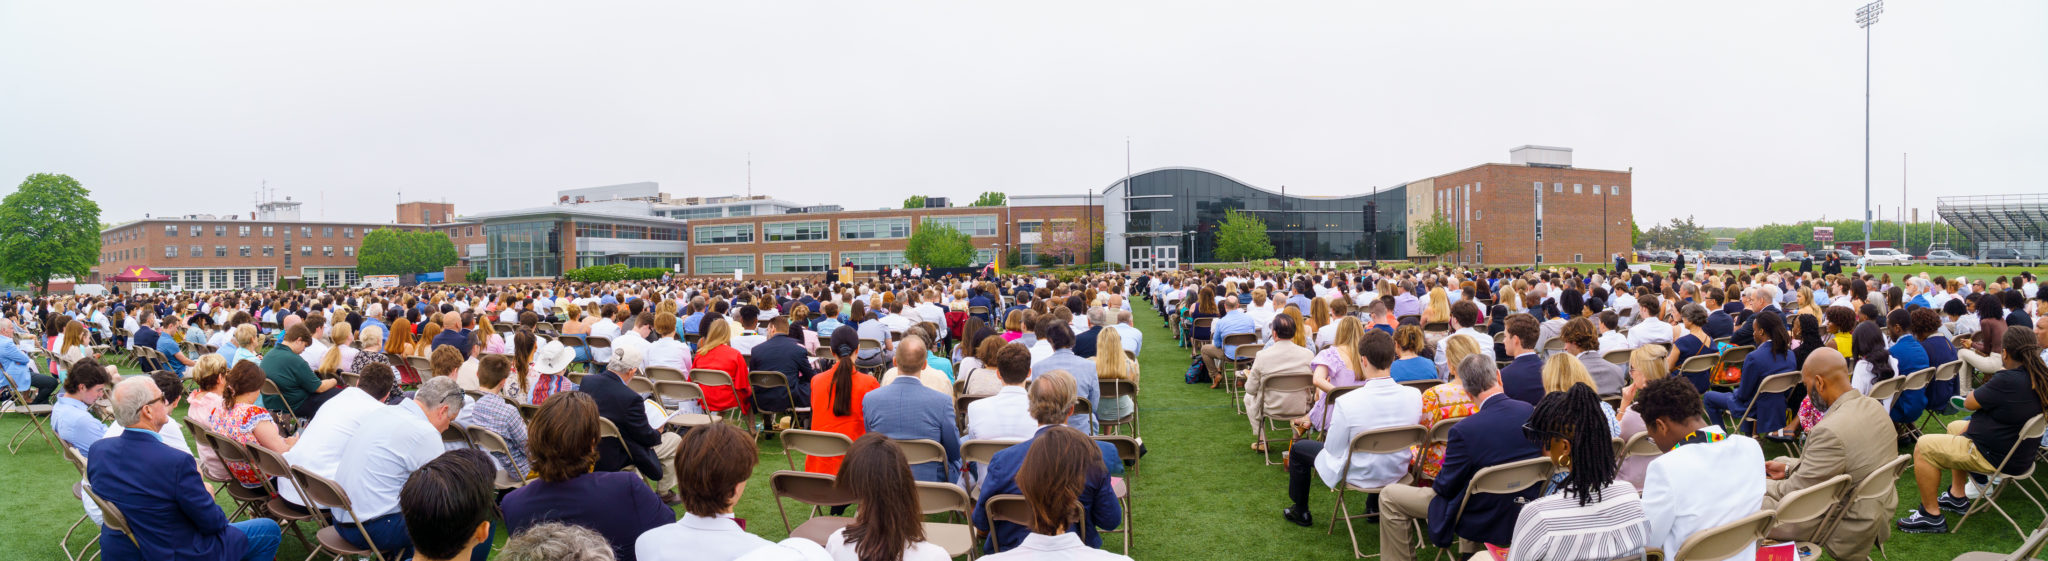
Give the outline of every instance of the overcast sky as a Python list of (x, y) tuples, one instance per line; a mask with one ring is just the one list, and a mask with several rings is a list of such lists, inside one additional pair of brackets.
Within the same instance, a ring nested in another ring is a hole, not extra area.
[[(35, 172), (66, 172), (92, 190), (108, 222), (190, 213), (247, 213), (262, 182), (305, 204), (305, 218), (391, 221), (397, 200), (447, 199), (463, 214), (547, 204), (558, 189), (653, 180), (675, 196), (745, 193), (751, 153), (753, 193), (856, 209), (894, 206), (910, 194), (951, 195), (962, 204), (984, 189), (1019, 194), (1086, 193), (1123, 176), (1127, 137), (1134, 169), (1194, 165), (1263, 187), (1324, 196), (1364, 192), (1508, 158), (1508, 149), (1525, 143), (1573, 147), (1579, 167), (1633, 170), (1639, 223), (1692, 214), (1709, 226), (1857, 216), (1862, 201), (1864, 32), (1853, 21), (1861, 0), (1796, 2), (1176, 2), (839, 2), (546, 3), (0, 2), (0, 190)], [(1901, 153), (1910, 153), (1911, 205), (1931, 209), (1935, 195), (2048, 192), (2048, 2), (1893, 1), (1874, 30), (1873, 196), (1889, 215), (1900, 203)]]

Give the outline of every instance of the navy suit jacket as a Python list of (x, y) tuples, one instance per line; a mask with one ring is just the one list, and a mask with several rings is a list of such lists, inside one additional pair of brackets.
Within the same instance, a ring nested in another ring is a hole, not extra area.
[(1098, 338), (1103, 327), (1091, 327), (1090, 329), (1077, 334), (1073, 348), (1074, 355), (1084, 358), (1092, 358), (1096, 355)]
[(618, 428), (624, 440), (623, 446), (600, 440), (596, 471), (621, 471), (630, 465), (639, 469), (642, 474), (657, 477), (662, 473), (662, 466), (652, 447), (660, 445), (660, 434), (650, 426), (643, 403), (644, 399), (625, 384), (616, 373), (605, 371), (585, 377), (578, 390), (591, 396), (603, 418), (611, 420)]
[(878, 432), (897, 440), (931, 440), (939, 442), (946, 451), (948, 461), (942, 464), (934, 462), (912, 465), (911, 469), (917, 481), (953, 482), (953, 469), (960, 461), (959, 429), (952, 401), (947, 396), (922, 385), (916, 376), (901, 376), (867, 393), (862, 399), (862, 411), (866, 432)]
[(1711, 338), (1729, 337), (1734, 331), (1735, 318), (1728, 312), (1724, 310), (1713, 310), (1708, 317), (1706, 322), (1702, 327), (1704, 332)]
[(1744, 319), (1742, 325), (1735, 330), (1730, 336), (1730, 344), (1738, 346), (1755, 345), (1757, 341), (1754, 329), (1755, 319), (1758, 313), (1770, 313), (1778, 315), (1783, 319), (1783, 311), (1773, 304), (1756, 313), (1750, 313), (1748, 317)]
[(794, 338), (786, 334), (778, 334), (755, 346), (748, 357), (749, 369), (757, 371), (776, 371), (785, 375), (790, 388), (756, 388), (754, 398), (766, 412), (789, 412), (793, 406), (809, 406), (809, 382), (818, 372), (809, 359), (813, 356)]
[[(1517, 357), (1500, 371), (1500, 383), (1506, 396), (1532, 406), (1540, 400), (1544, 393), (1542, 382), (1543, 361), (1534, 354), (1528, 354)], [(1518, 424), (1515, 434), (1520, 435)]]
[(201, 480), (191, 455), (166, 445), (154, 435), (126, 429), (120, 436), (97, 441), (88, 455), (87, 478), (97, 495), (118, 507), (136, 533), (140, 551), (122, 534), (103, 527), (100, 541), (106, 560), (233, 560), (242, 558), (248, 548), (247, 537), (232, 526)]
[[(1070, 526), (1069, 530), (1080, 532), (1085, 543), (1092, 548), (1100, 548), (1102, 543), (1097, 528), (1114, 530), (1121, 524), (1121, 505), (1117, 502), (1109, 471), (1091, 474), (1078, 500), (1083, 504), (1087, 523)], [(1015, 481), (1029, 448), (1039, 434), (1053, 426), (1040, 426), (1032, 439), (1025, 440), (996, 453), (991, 459), (981, 486), (980, 497), (991, 497), (1003, 494), (1023, 494)], [(1025, 526), (997, 521), (990, 539), (1004, 551), (1018, 546), (1030, 532)], [(970, 521), (976, 528), (987, 528), (991, 520), (983, 503), (977, 502)], [(1103, 454), (1105, 465), (1120, 465), (1120, 460), (1112, 444), (1096, 441), (1097, 446)], [(986, 541), (983, 548), (990, 548)]]
[(1432, 485), (1436, 495), (1430, 504), (1428, 515), (1430, 540), (1440, 546), (1448, 546), (1456, 537), (1509, 547), (1521, 505), (1543, 492), (1542, 485), (1533, 486), (1520, 495), (1474, 495), (1453, 528), (1450, 523), (1458, 511), (1459, 502), (1474, 475), (1485, 468), (1536, 457), (1540, 451), (1523, 436), (1522, 429), (1533, 413), (1532, 405), (1499, 394), (1483, 402), (1479, 411), (1454, 425), (1450, 431), (1441, 472)]

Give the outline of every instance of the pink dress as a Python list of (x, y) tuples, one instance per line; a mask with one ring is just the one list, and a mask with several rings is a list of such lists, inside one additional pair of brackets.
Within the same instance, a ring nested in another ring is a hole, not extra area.
[[(263, 423), (273, 421), (270, 413), (262, 407), (254, 404), (235, 404), (232, 409), (217, 410), (210, 424), (213, 430), (237, 442), (247, 446), (259, 446), (254, 429)], [(237, 480), (246, 487), (261, 487), (263, 478), (261, 471), (250, 463), (229, 461), (224, 463)]]
[[(1311, 363), (1311, 371), (1317, 366), (1328, 367), (1328, 380), (1334, 387), (1342, 387), (1360, 385), (1357, 376), (1340, 356), (1336, 348), (1332, 347), (1319, 352)], [(1319, 430), (1326, 429), (1325, 399), (1319, 399), (1311, 406), (1310, 419), (1314, 427)]]

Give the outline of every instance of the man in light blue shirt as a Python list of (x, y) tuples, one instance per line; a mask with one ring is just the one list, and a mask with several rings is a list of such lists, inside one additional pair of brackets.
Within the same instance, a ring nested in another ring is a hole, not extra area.
[[(1076, 339), (1070, 327), (1060, 322), (1054, 322), (1049, 328), (1044, 330), (1047, 342), (1055, 349), (1052, 354), (1033, 363), (1031, 370), (1031, 379), (1036, 380), (1039, 376), (1056, 371), (1064, 371), (1074, 378), (1076, 386), (1076, 395), (1086, 399), (1092, 404), (1100, 403), (1100, 390), (1094, 361), (1080, 357), (1072, 351)], [(1066, 424), (1082, 433), (1092, 435), (1096, 434), (1096, 419), (1092, 413), (1077, 413), (1069, 416)]]
[(1224, 346), (1223, 341), (1228, 335), (1246, 333), (1257, 334), (1256, 322), (1241, 309), (1240, 305), (1235, 300), (1226, 298), (1222, 301), (1225, 315), (1214, 322), (1212, 326), (1212, 345), (1221, 347), (1222, 357), (1235, 360), (1241, 358), (1236, 353), (1237, 345)]
[(1112, 327), (1119, 332), (1123, 348), (1133, 353), (1142, 354), (1143, 338), (1143, 332), (1132, 325), (1133, 321), (1132, 313), (1128, 310), (1118, 312), (1118, 322)]
[[(35, 403), (49, 403), (58, 383), (54, 377), (43, 375), (36, 371), (34, 360), (15, 343), (15, 325), (10, 321), (0, 320), (0, 368), (16, 387), (25, 391), (32, 387), (38, 390)], [(18, 402), (23, 401), (18, 397), (11, 397)]]
[(107, 371), (94, 360), (86, 359), (77, 362), (69, 372), (63, 384), (65, 394), (56, 401), (51, 417), (51, 424), (58, 434), (59, 438), (82, 454), (88, 453), (93, 443), (104, 437), (107, 426), (92, 415), (89, 404), (98, 401), (104, 396), (112, 380)]

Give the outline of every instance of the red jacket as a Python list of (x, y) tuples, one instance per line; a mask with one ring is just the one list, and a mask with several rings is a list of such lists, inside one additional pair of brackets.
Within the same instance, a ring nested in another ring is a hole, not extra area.
[(745, 358), (729, 345), (720, 345), (696, 354), (692, 369), (712, 369), (726, 372), (733, 380), (733, 386), (707, 386), (702, 388), (705, 395), (704, 404), (707, 411), (722, 411), (738, 407), (744, 412), (750, 413), (750, 388), (748, 384), (748, 366)]

